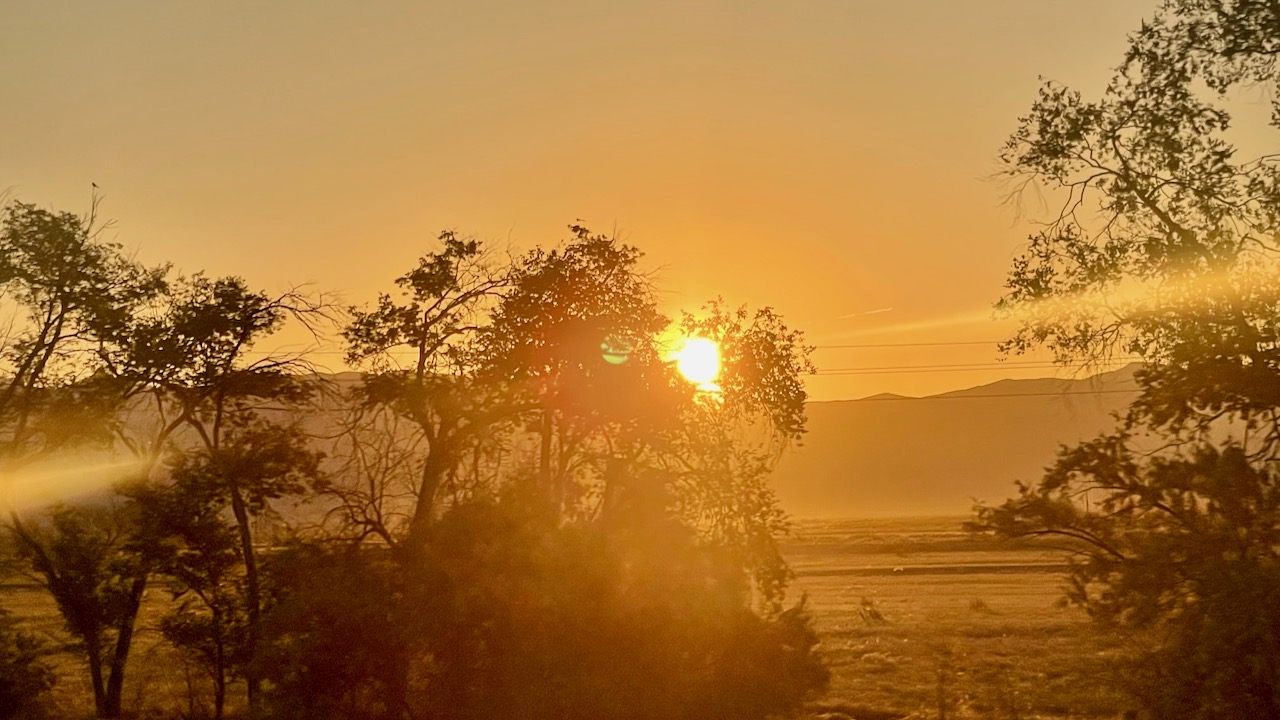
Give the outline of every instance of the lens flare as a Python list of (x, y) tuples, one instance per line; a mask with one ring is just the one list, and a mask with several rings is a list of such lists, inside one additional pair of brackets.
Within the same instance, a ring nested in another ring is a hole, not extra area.
[(143, 465), (139, 460), (94, 460), (86, 458), (76, 458), (68, 462), (25, 468), (21, 473), (7, 473), (0, 477), (0, 512), (7, 513), (12, 511), (25, 512), (63, 502), (74, 502), (106, 493), (116, 483), (134, 476)]

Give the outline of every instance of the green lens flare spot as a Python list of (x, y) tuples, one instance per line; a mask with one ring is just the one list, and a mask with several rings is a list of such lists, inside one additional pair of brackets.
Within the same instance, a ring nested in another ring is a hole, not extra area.
[(611, 365), (622, 365), (628, 361), (634, 348), (632, 344), (624, 338), (608, 337), (600, 344), (600, 351), (605, 362)]

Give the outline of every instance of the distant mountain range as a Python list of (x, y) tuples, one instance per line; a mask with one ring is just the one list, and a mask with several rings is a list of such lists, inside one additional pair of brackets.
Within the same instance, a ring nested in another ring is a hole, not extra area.
[[(1113, 414), (1124, 409), (1135, 396), (1132, 367), (1077, 380), (1043, 379), (1009, 380), (917, 399), (885, 393), (857, 400), (808, 403), (809, 431), (802, 444), (785, 453), (773, 477), (783, 508), (798, 518), (870, 517), (967, 514), (974, 498), (996, 502), (1010, 495), (1014, 479), (1035, 480), (1054, 458), (1058, 446), (1095, 435), (1114, 426)], [(0, 508), (7, 503), (35, 506), (56, 500), (98, 494), (132, 465), (126, 460), (88, 449), (27, 468), (27, 478), (10, 488), (0, 484)], [(337, 405), (326, 405), (306, 417), (305, 424), (319, 434), (332, 434)], [(140, 406), (129, 412), (133, 422), (154, 423), (149, 406)], [(356, 373), (323, 376), (343, 388), (360, 381)]]
[(857, 400), (808, 403), (809, 431), (801, 446), (785, 454), (775, 474), (775, 485), (783, 507), (796, 517), (850, 517), (955, 514), (969, 512), (974, 499), (998, 501), (1012, 494), (1014, 480), (1036, 480), (1054, 459), (1059, 446), (1091, 437), (1115, 426), (1114, 414), (1125, 409), (1135, 396), (1134, 365), (1115, 371), (1075, 380), (1049, 379), (1004, 380), (982, 386), (920, 398), (883, 394)]

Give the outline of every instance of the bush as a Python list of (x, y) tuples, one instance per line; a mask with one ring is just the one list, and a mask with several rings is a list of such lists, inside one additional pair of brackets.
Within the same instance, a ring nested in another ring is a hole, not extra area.
[(1186, 607), (1176, 620), (1162, 627), (1158, 644), (1128, 668), (1129, 687), (1152, 717), (1179, 717), (1194, 720), (1277, 717), (1280, 712), (1280, 619), (1274, 609), (1280, 608), (1280, 569), (1274, 562), (1260, 563), (1243, 560), (1224, 564), (1206, 576), (1195, 602)]
[(828, 675), (814, 652), (817, 640), (802, 605), (784, 611), (757, 613), (750, 608), (750, 581), (728, 553), (699, 544), (681, 525), (669, 522), (638, 532), (606, 532), (590, 525), (563, 525), (516, 502), (482, 502), (454, 508), (438, 521), (425, 551), (411, 554), (306, 548), (276, 559), (277, 601), (267, 614), (262, 663), (273, 703), (283, 717), (374, 718), (509, 718), (573, 720), (730, 717), (748, 720), (794, 711), (810, 693), (824, 686)]
[(36, 637), (21, 630), (16, 620), (6, 611), (0, 608), (0, 720), (8, 720), (12, 718), (33, 718), (43, 716), (45, 694), (53, 685), (54, 675), (42, 662), (46, 650), (44, 644)]
[(263, 682), (264, 703), (271, 718), (315, 718), (380, 720), (405, 717), (414, 649), (426, 657), (419, 620), (427, 612), (407, 601), (401, 577), (385, 551), (315, 545), (299, 545), (270, 559), (266, 569), (267, 608), (254, 665)]

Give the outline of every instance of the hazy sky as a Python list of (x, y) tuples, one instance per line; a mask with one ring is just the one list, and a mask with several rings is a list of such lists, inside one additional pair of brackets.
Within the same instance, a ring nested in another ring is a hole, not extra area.
[[(0, 185), (19, 199), (71, 209), (85, 208), (91, 180), (100, 186), (118, 239), (148, 260), (171, 260), (184, 270), (239, 274), (268, 289), (309, 281), (359, 303), (390, 284), (447, 227), (521, 248), (564, 238), (563, 227), (577, 218), (643, 247), (671, 312), (719, 294), (733, 303), (773, 304), (817, 345), (984, 341), (1002, 338), (1006, 330), (984, 318), (1027, 231), (999, 201), (995, 154), (1034, 96), (1040, 74), (1097, 93), (1153, 0), (862, 2), (431, 3), (355, 2), (10, 2), (0, 3)], [(819, 398), (855, 397), (883, 391), (918, 394), (1047, 371), (1009, 368), (991, 371), (892, 372), (814, 378), (810, 389)], [(942, 345), (817, 351), (820, 368), (866, 368), (993, 361), (991, 345)]]

